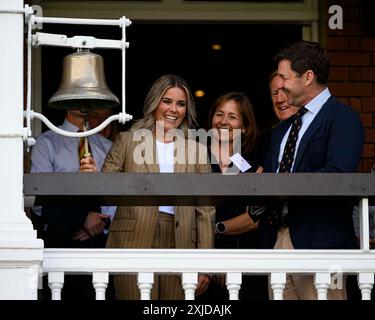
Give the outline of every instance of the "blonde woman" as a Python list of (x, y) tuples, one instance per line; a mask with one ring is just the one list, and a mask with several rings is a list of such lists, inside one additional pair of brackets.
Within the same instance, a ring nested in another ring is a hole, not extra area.
[[(186, 81), (178, 76), (169, 74), (161, 77), (153, 84), (146, 97), (144, 107), (144, 117), (135, 123), (129, 131), (118, 134), (113, 146), (110, 151), (103, 166), (102, 172), (126, 172), (149, 173), (167, 172), (180, 173), (211, 172), (211, 168), (208, 162), (206, 148), (192, 140), (188, 142), (187, 131), (195, 122), (196, 116), (194, 100)], [(107, 244), (107, 248), (214, 248), (214, 207), (194, 206), (124, 206), (118, 208), (111, 226)], [(150, 299), (184, 299), (184, 294), (179, 275), (156, 275)], [(136, 276), (126, 275), (114, 276), (116, 299), (141, 299), (137, 285)], [(200, 274), (196, 294), (206, 291), (210, 281), (208, 277)], [(81, 167), (82, 171), (90, 171), (92, 163), (84, 163)], [(193, 158), (197, 160), (193, 163), (189, 160)]]

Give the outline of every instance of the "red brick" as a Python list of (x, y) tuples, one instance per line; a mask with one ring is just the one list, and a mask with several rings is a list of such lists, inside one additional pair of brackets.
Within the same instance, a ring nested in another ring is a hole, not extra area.
[[(363, 34), (365, 32), (364, 27), (362, 23), (356, 22), (349, 22), (344, 20), (343, 25), (343, 29), (336, 29), (332, 30), (329, 28), (327, 28), (327, 35), (334, 36), (354, 36)], [(327, 20), (327, 24), (328, 26), (328, 22)]]
[(354, 97), (350, 98), (350, 100), (349, 105), (354, 109), (359, 112), (361, 112), (361, 108), (362, 104), (361, 103), (361, 99), (359, 98), (352, 98)]
[(375, 81), (375, 67), (362, 67), (361, 70), (361, 80), (370, 81)]
[(365, 142), (368, 143), (372, 143), (370, 142), (374, 143), (375, 141), (375, 129), (373, 128), (369, 129), (368, 127), (366, 130), (365, 128)]
[(362, 110), (365, 112), (375, 112), (375, 97), (367, 97), (362, 99)]
[(365, 144), (362, 151), (362, 158), (374, 158), (375, 156), (375, 145), (373, 144)]
[(356, 21), (360, 20), (360, 15), (359, 8), (357, 7), (352, 7), (348, 8), (345, 8), (343, 11), (344, 15), (343, 19), (345, 20), (343, 21)]
[(343, 9), (347, 8), (349, 6), (358, 6), (360, 5), (360, 1), (356, 0), (342, 0), (338, 1), (332, 0), (328, 0), (329, 5), (327, 6), (338, 4), (343, 7)]
[(375, 51), (375, 38), (371, 38), (365, 37), (360, 39), (360, 49), (362, 50), (371, 51)]
[(362, 124), (365, 127), (372, 127), (373, 125), (373, 117), (372, 113), (361, 113), (360, 116)]
[(362, 166), (362, 164), (363, 160), (361, 160), (359, 165), (357, 169), (357, 172), (362, 173), (363, 173)]
[(375, 159), (363, 159), (362, 162), (362, 171), (360, 172), (364, 173), (368, 173), (372, 171), (371, 170), (373, 166), (375, 163)]
[(349, 50), (356, 51), (360, 50), (359, 49), (359, 38), (355, 37), (356, 38), (348, 38), (348, 46)]
[(330, 60), (332, 65), (345, 65), (360, 66), (371, 65), (371, 53), (369, 52), (329, 52), (329, 54)]
[(336, 98), (342, 103), (346, 105), (349, 105), (349, 99), (348, 98), (338, 97)]
[(330, 81), (345, 80), (349, 80), (349, 68), (347, 67), (332, 67), (330, 71)]
[(333, 50), (337, 51), (342, 50), (347, 50), (348, 48), (348, 46), (347, 39), (343, 37), (327, 37), (326, 45), (326, 49), (329, 50)]
[(330, 84), (330, 88), (332, 92), (335, 96), (348, 97), (357, 97), (372, 96), (372, 83), (366, 82), (356, 83), (358, 82), (341, 83), (335, 82), (337, 83), (332, 83)]
[(354, 67), (350, 68), (350, 80), (355, 81), (360, 81), (361, 79), (361, 68), (359, 67)]

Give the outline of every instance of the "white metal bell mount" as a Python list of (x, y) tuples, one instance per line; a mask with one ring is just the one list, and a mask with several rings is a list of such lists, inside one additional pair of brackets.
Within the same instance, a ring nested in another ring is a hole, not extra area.
[[(111, 122), (117, 120), (123, 124), (127, 121), (132, 120), (133, 116), (126, 113), (125, 96), (125, 52), (129, 45), (126, 41), (126, 27), (130, 26), (132, 22), (124, 16), (119, 19), (90, 19), (68, 18), (42, 17), (38, 17), (33, 13), (33, 9), (25, 4), (25, 9), (14, 13), (25, 13), (25, 21), (28, 25), (27, 42), (27, 97), (26, 110), (23, 115), (26, 119), (26, 127), (22, 135), (28, 146), (33, 145), (36, 141), (32, 138), (31, 119), (36, 118), (40, 120), (46, 124), (48, 128), (59, 134), (70, 137), (85, 137), (96, 133), (102, 130)], [(43, 45), (50, 46), (89, 49), (99, 48), (118, 49), (122, 50), (122, 109), (120, 113), (116, 115), (112, 115), (96, 128), (84, 132), (74, 133), (62, 130), (54, 125), (44, 116), (40, 113), (31, 110), (31, 50), (32, 46), (38, 47)], [(38, 33), (32, 34), (32, 30), (40, 27), (44, 23), (63, 24), (119, 26), (122, 30), (122, 36), (121, 40), (109, 39), (99, 39), (89, 36), (74, 36), (69, 39), (66, 35), (43, 33)]]
[(48, 128), (61, 135), (69, 137), (86, 137), (94, 134), (99, 132), (105, 128), (111, 121), (117, 120), (122, 124), (133, 119), (132, 115), (121, 113), (109, 117), (98, 126), (92, 129), (82, 132), (71, 132), (63, 130), (57, 127), (53, 124), (43, 115), (37, 112), (31, 111), (30, 116), (31, 119), (36, 118), (42, 120), (46, 124)]
[[(90, 36), (76, 36), (69, 38), (65, 35), (61, 34), (57, 34), (43, 33), (38, 32), (32, 36), (32, 43), (33, 47), (37, 47), (42, 45), (47, 46), (67, 47), (85, 49), (103, 48), (122, 49), (122, 42), (123, 41), (119, 40), (98, 39)], [(129, 48), (129, 42), (126, 42), (124, 47)]]

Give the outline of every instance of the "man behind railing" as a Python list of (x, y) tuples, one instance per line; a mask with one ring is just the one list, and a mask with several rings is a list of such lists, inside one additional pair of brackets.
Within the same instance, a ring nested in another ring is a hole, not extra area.
[[(279, 86), (287, 95), (289, 104), (299, 108), (296, 114), (280, 124), (273, 132), (265, 164), (265, 172), (289, 173), (293, 172), (348, 173), (357, 171), (364, 141), (364, 131), (358, 115), (349, 107), (341, 103), (332, 96), (327, 86), (330, 66), (328, 55), (318, 43), (304, 41), (296, 43), (280, 51), (274, 59), (278, 66), (278, 73), (283, 80)], [(304, 201), (291, 201), (281, 209), (268, 209), (268, 214), (261, 217), (261, 226), (265, 247), (277, 249), (348, 249), (356, 247), (356, 243), (352, 220), (352, 208), (338, 203), (302, 200)], [(312, 275), (288, 275), (283, 299), (317, 299)], [(328, 299), (346, 299), (345, 281), (342, 290), (328, 290)]]

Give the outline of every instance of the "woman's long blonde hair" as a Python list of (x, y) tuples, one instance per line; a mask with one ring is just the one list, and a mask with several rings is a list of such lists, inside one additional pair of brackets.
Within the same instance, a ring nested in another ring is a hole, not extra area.
[(197, 124), (196, 117), (195, 102), (191, 92), (185, 80), (177, 75), (167, 74), (156, 80), (148, 92), (145, 101), (143, 111), (144, 117), (136, 122), (131, 128), (132, 132), (141, 129), (146, 129), (154, 131), (155, 127), (155, 122), (154, 113), (161, 101), (166, 91), (171, 88), (176, 87), (182, 89), (185, 93), (187, 98), (186, 105), (187, 108), (185, 117), (178, 129), (182, 130), (187, 138), (188, 129), (191, 128)]

